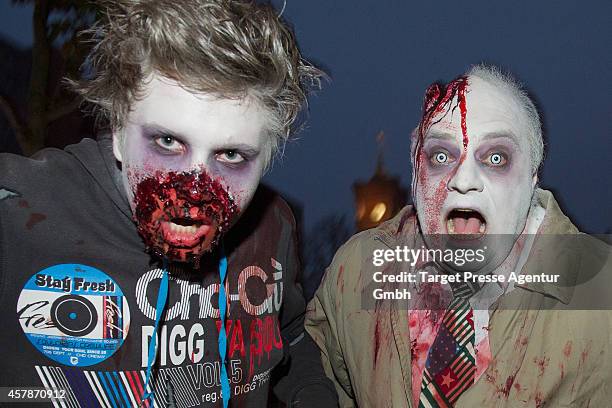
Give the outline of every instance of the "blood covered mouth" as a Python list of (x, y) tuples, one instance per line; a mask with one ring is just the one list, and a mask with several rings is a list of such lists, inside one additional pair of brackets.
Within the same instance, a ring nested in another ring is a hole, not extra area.
[(447, 231), (449, 235), (460, 235), (469, 238), (478, 238), (486, 233), (487, 224), (485, 218), (476, 210), (464, 208), (455, 208), (449, 212), (446, 221)]
[(157, 255), (164, 256), (173, 261), (192, 262), (197, 266), (202, 255), (212, 250), (219, 241), (222, 234), (226, 232), (240, 211), (231, 195), (220, 181), (209, 176), (205, 171), (177, 172), (158, 172), (153, 174), (134, 174), (131, 183), (134, 193), (134, 219), (139, 233), (147, 246)]
[(212, 230), (212, 223), (208, 221), (204, 223), (200, 221), (192, 220), (185, 218), (175, 218), (169, 221), (162, 221), (161, 226), (162, 231), (165, 241), (175, 247), (180, 248), (182, 247), (187, 248), (194, 246), (207, 234)]
[[(204, 224), (201, 220), (197, 220), (188, 218), (172, 218), (169, 222), (170, 226), (177, 231), (194, 232), (201, 226)], [(208, 221), (207, 224), (211, 224)]]

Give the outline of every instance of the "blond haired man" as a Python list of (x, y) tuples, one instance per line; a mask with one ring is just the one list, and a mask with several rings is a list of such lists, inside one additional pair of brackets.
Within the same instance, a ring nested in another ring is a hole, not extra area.
[(272, 7), (246, 1), (212, 0), (167, 1), (155, 0), (115, 0), (102, 2), (103, 17), (90, 31), (94, 44), (83, 80), (72, 83), (77, 91), (97, 108), (101, 121), (109, 126), (110, 137), (95, 141), (88, 139), (62, 150), (44, 150), (31, 158), (2, 155), (0, 167), (0, 251), (2, 258), (0, 273), (4, 331), (0, 345), (5, 357), (0, 383), (4, 387), (46, 387), (55, 392), (43, 398), (56, 406), (229, 406), (267, 406), (272, 389), (287, 406), (335, 406), (335, 391), (322, 372), (316, 349), (303, 328), (304, 301), (299, 284), (294, 217), (284, 200), (257, 186), (274, 153), (290, 134), (311, 84), (317, 86), (322, 73), (302, 59), (292, 34)]

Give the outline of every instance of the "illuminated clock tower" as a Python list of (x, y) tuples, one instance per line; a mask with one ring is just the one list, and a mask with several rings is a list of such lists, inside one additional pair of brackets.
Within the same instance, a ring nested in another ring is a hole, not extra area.
[(368, 182), (362, 182), (358, 181), (353, 184), (353, 191), (355, 196), (356, 210), (356, 226), (358, 231), (360, 231), (378, 226), (381, 223), (393, 217), (407, 203), (407, 191), (401, 186), (399, 178), (386, 174), (383, 164), (383, 152), (384, 132), (380, 131), (376, 137), (378, 145), (378, 156), (376, 169), (374, 174)]

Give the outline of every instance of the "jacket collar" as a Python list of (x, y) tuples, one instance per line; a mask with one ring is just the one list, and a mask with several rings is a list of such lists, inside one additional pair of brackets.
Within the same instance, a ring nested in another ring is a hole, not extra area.
[[(564, 263), (561, 270), (558, 269), (559, 263), (550, 264), (550, 251), (537, 251), (532, 248), (527, 260), (520, 273), (524, 275), (555, 274), (560, 275), (560, 279), (555, 283), (541, 282), (532, 282), (514, 285), (516, 287), (554, 297), (565, 304), (569, 303), (573, 292), (573, 285), (576, 280), (578, 270), (575, 266), (577, 261)], [(388, 247), (393, 248), (405, 242), (408, 236), (414, 237), (416, 232), (418, 241), (422, 240), (416, 221), (416, 213), (413, 206), (409, 205), (401, 209), (395, 217), (383, 223), (373, 230), (373, 237)], [(538, 231), (538, 235), (569, 235), (579, 233), (578, 229), (574, 226), (567, 216), (563, 213), (553, 195), (550, 191), (537, 188), (535, 192), (537, 203), (545, 209), (545, 215)], [(535, 239), (534, 247), (537, 247), (539, 241), (551, 241)], [(571, 248), (565, 248), (566, 256), (571, 253)], [(563, 250), (555, 248), (555, 252)]]
[[(531, 282), (515, 285), (516, 287), (554, 297), (563, 303), (568, 304), (571, 299), (579, 270), (578, 265), (580, 261), (577, 257), (572, 256), (576, 249), (571, 245), (575, 241), (563, 238), (580, 233), (577, 228), (561, 210), (552, 193), (546, 190), (538, 189), (535, 194), (539, 205), (545, 209), (545, 215), (528, 258), (521, 271), (522, 275), (537, 275), (542, 274), (549, 275), (558, 274), (560, 279), (556, 282)], [(560, 257), (568, 262), (559, 262)], [(550, 238), (555, 235), (559, 238)], [(554, 239), (554, 248), (551, 247)]]

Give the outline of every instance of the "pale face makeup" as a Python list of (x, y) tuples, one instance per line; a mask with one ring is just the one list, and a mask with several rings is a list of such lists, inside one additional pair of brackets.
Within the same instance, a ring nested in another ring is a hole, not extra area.
[[(233, 224), (249, 204), (262, 177), (271, 146), (267, 130), (269, 116), (256, 100), (250, 97), (243, 99), (227, 99), (208, 94), (196, 93), (187, 90), (174, 81), (153, 74), (145, 84), (142, 98), (135, 102), (125, 124), (121, 130), (113, 134), (113, 147), (115, 156), (122, 164), (124, 186), (141, 233), (149, 246), (157, 252), (179, 261), (191, 260), (212, 249), (220, 236)], [(146, 211), (146, 222), (140, 219)]]
[[(465, 103), (461, 108), (456, 95), (446, 108), (433, 118), (429, 128), (425, 129), (421, 148), (415, 160), (419, 161), (419, 173), (415, 184), (417, 213), (422, 232), (426, 235), (445, 234), (458, 239), (466, 237), (476, 239), (491, 235), (504, 234), (518, 236), (525, 227), (537, 178), (532, 171), (525, 116), (517, 102), (506, 90), (498, 88), (476, 77), (469, 77), (464, 89)], [(497, 251), (505, 252), (503, 259), (510, 251), (516, 239), (511, 239)], [(462, 110), (465, 115), (462, 128)]]

